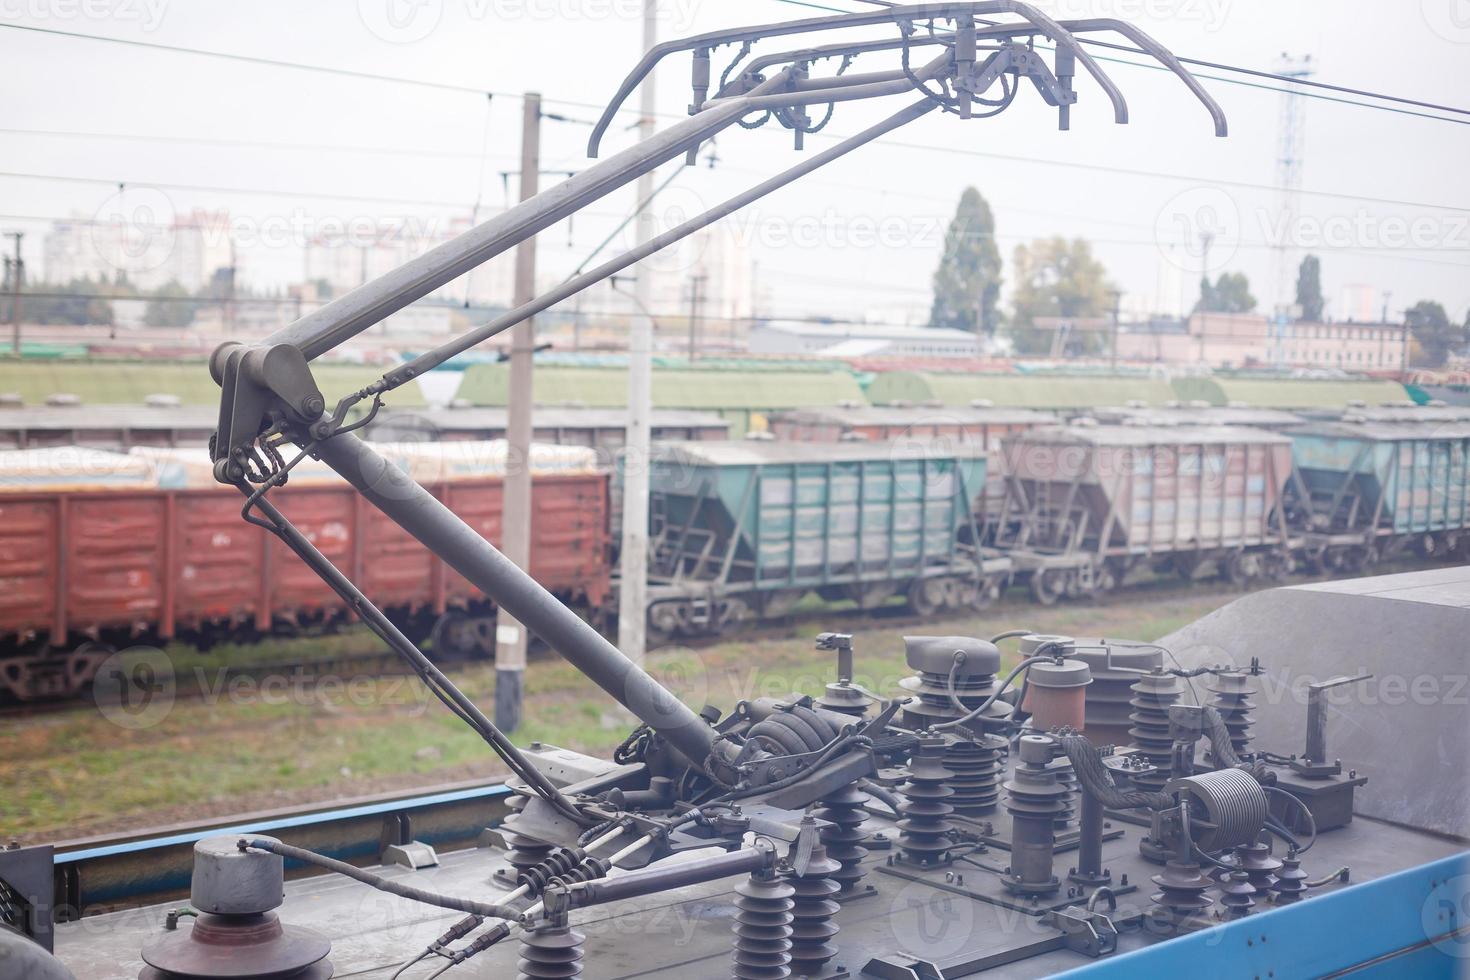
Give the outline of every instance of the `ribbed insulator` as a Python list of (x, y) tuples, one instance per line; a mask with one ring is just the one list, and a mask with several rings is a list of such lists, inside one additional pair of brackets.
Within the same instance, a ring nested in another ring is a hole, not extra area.
[(1198, 864), (1186, 863), (1171, 859), (1163, 871), (1150, 879), (1161, 889), (1152, 895), (1153, 911), (1175, 926), (1185, 920), (1196, 916), (1208, 909), (1212, 903), (1205, 893), (1212, 882), (1201, 874)]
[(1248, 874), (1243, 871), (1234, 871), (1220, 884), (1221, 902), (1230, 918), (1238, 918), (1249, 914), (1254, 905), (1258, 890), (1250, 883)]
[(737, 886), (735, 937), (733, 956), (734, 966), (732, 976), (735, 980), (782, 980), (790, 976), (795, 888), (783, 880), (752, 875)]
[(1272, 889), (1276, 881), (1276, 873), (1282, 869), (1283, 861), (1272, 856), (1270, 844), (1257, 841), (1255, 843), (1240, 845), (1235, 848), (1233, 866), (1238, 870), (1247, 874), (1249, 882), (1256, 891), (1263, 895)]
[(1007, 747), (1003, 738), (987, 735), (976, 739), (962, 739), (947, 747), (943, 757), (943, 765), (954, 774), (949, 783), (954, 792), (949, 801), (957, 814), (975, 816), (993, 813), (998, 805), (1000, 776), (1003, 768), (1002, 757)]
[(1066, 795), (1060, 798), (1063, 807), (1057, 814), (1054, 820), (1054, 828), (1060, 832), (1072, 825), (1076, 818), (1078, 780), (1074, 767), (1068, 758), (1064, 755), (1058, 758), (1047, 767), (1055, 776), (1059, 785), (1066, 791)]
[(1055, 820), (1066, 808), (1067, 791), (1059, 782), (1048, 760), (1030, 753), (1035, 746), (1027, 746), (1027, 740), (1045, 744), (1046, 739), (1038, 736), (1023, 736), (1020, 752), (1021, 760), (1005, 783), (1007, 812), (1011, 815), (1010, 866), (1002, 880), (1007, 890), (1019, 894), (1033, 895), (1048, 894), (1059, 888), (1059, 880), (1053, 873), (1055, 846)]
[(1142, 676), (1132, 685), (1133, 695), (1129, 702), (1133, 709), (1129, 716), (1132, 726), (1129, 730), (1132, 747), (1151, 764), (1160, 768), (1156, 773), (1130, 777), (1135, 786), (1144, 791), (1161, 792), (1171, 773), (1172, 740), (1167, 709), (1182, 697), (1182, 685), (1174, 675), (1150, 673)]
[(1308, 876), (1300, 867), (1300, 858), (1293, 852), (1289, 852), (1287, 856), (1281, 860), (1281, 869), (1275, 874), (1272, 889), (1273, 899), (1277, 905), (1287, 905), (1301, 900), (1306, 889), (1305, 882)]
[[(922, 729), (934, 724), (960, 717), (962, 713), (955, 708), (949, 697), (947, 674), (921, 671), (917, 674), (901, 679), (898, 686), (918, 699), (903, 707), (904, 718), (916, 729)], [(954, 684), (955, 693), (968, 712), (981, 704), (995, 692), (996, 678), (994, 673), (961, 674), (956, 677)], [(973, 725), (988, 731), (999, 731), (1008, 720), (1013, 707), (998, 698)]]
[(861, 828), (866, 819), (865, 805), (869, 798), (852, 783), (822, 799), (822, 805), (813, 815), (834, 825), (823, 829), (819, 837), (830, 857), (841, 865), (831, 876), (840, 885), (839, 899), (853, 894), (864, 875), (861, 864), (868, 851), (862, 844), (866, 837)]
[(519, 965), (519, 980), (563, 980), (580, 976), (582, 971), (584, 935), (570, 929), (566, 918), (563, 914), (533, 929), (525, 930), (522, 937)]
[(566, 874), (576, 868), (586, 854), (580, 849), (557, 848), (537, 865), (522, 870), (515, 881), (518, 886), (530, 885), (530, 895), (540, 896), (551, 879)]
[(944, 765), (945, 746), (943, 738), (936, 736), (920, 736), (920, 743), (909, 764), (908, 779), (898, 790), (902, 800), (899, 807), (900, 820), (897, 825), (900, 832), (898, 846), (905, 860), (917, 865), (935, 865), (944, 860), (950, 847), (948, 834), (954, 829), (948, 818), (955, 812), (949, 800), (955, 793), (949, 784), (955, 774)]
[(510, 879), (519, 882), (522, 875), (548, 858), (555, 849), (554, 845), (514, 833), (515, 822), (527, 802), (526, 798), (519, 795), (512, 795), (507, 805), (512, 812), (507, 818), (502, 835), (510, 848), (506, 859), (514, 871), (504, 874)]
[(1251, 739), (1250, 728), (1254, 720), (1251, 712), (1256, 705), (1249, 699), (1255, 692), (1249, 676), (1245, 673), (1233, 671), (1214, 675), (1206, 687), (1214, 696), (1207, 702), (1218, 710), (1230, 735), (1231, 742), (1237, 754), (1247, 751)]
[(557, 876), (554, 880), (563, 885), (569, 885), (605, 878), (612, 866), (610, 860), (594, 857), (586, 857), (577, 867), (563, 874)]
[(825, 848), (819, 845), (812, 852), (805, 875), (788, 879), (794, 890), (794, 898), (791, 961), (792, 973), (797, 976), (813, 976), (822, 974), (825, 964), (837, 955), (837, 947), (832, 941), (839, 929), (833, 918), (842, 906), (834, 899), (841, 886), (830, 876), (842, 866), (828, 855)]

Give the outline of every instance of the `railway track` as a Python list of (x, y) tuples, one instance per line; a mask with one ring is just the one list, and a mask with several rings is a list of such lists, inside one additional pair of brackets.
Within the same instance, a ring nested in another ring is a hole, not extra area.
[[(178, 702), (226, 698), (231, 690), (298, 690), (330, 697), (325, 683), (337, 688), (381, 677), (412, 677), (412, 671), (394, 653), (374, 648), (376, 641), (364, 633), (362, 648), (328, 656), (252, 663), (207, 665), (194, 661), (180, 666), (156, 683), (168, 685), (169, 696)], [(932, 628), (936, 622), (981, 618), (1006, 627), (1025, 627), (1038, 608), (1025, 589), (1011, 588), (990, 606), (981, 611), (946, 610), (935, 617), (920, 617), (903, 605), (896, 604), (865, 611), (841, 605), (799, 610), (776, 620), (750, 624), (731, 634), (690, 639), (672, 645), (697, 651), (724, 643), (790, 639), (795, 634), (838, 628), (851, 632)], [(1220, 579), (1204, 579), (1186, 583), (1167, 575), (1155, 575), (1080, 604), (1098, 609), (1123, 608), (1217, 595), (1224, 601), (1245, 592)], [(76, 699), (0, 704), (0, 718), (15, 720), (112, 707), (117, 695), (105, 679)], [(1420, 560), (1399, 562), (1375, 571), (1408, 571), (1437, 564)], [(484, 658), (457, 656), (435, 661), (451, 669), (481, 662)], [(1328, 576), (1293, 574), (1279, 584), (1300, 584), (1327, 580)], [(550, 657), (549, 649), (533, 647), (533, 657)]]

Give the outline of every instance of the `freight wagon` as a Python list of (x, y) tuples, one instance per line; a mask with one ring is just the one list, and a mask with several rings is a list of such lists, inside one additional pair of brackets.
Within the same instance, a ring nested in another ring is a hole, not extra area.
[(1000, 408), (978, 403), (967, 406), (883, 406), (847, 405), (834, 408), (804, 409), (773, 413), (769, 419), (770, 430), (778, 439), (807, 442), (832, 442), (857, 439), (876, 441), (911, 440), (942, 442), (979, 449), (988, 454), (987, 475), (977, 514), (988, 527), (997, 517), (1004, 497), (1005, 479), (1004, 459), (1000, 452), (1003, 437), (1058, 422), (1057, 415), (1028, 409)]
[[(348, 618), (341, 601), (273, 537), (241, 520), (242, 497), (232, 489), (202, 483), (156, 462), (151, 487), (124, 466), (116, 473), (99, 471), (95, 453), (86, 486), (63, 486), (53, 474), (12, 484), (0, 497), (0, 690), (22, 698), (70, 695), (87, 681), (113, 647), (181, 640), (205, 649), (219, 641), (241, 642), (331, 628)], [(277, 505), (415, 641), (431, 640), (439, 654), (493, 653), (494, 611), (478, 591), (340, 480), (317, 480), (308, 473), (271, 494)], [(542, 584), (569, 603), (600, 607), (609, 591), (606, 476), (586, 470), (537, 473), (533, 498), (535, 524), (530, 571)], [(468, 475), (441, 464), (423, 483), (478, 532), (493, 542), (501, 536), (502, 481), (499, 475)], [(422, 475), (434, 468), (405, 463)]]
[(1466, 469), (1470, 447), (1470, 418), (1457, 419), (1453, 410), (1405, 409), (1399, 417), (1430, 416), (1434, 421), (1367, 421), (1363, 415), (1351, 415), (1338, 422), (1316, 422), (1291, 432), (1296, 467), (1290, 500), (1295, 521), (1306, 530), (1302, 555), (1317, 568), (1354, 572), (1368, 569), (1380, 559), (1413, 548), (1426, 557), (1433, 555), (1470, 557), (1470, 471)]
[(867, 609), (902, 594), (914, 610), (927, 616), (947, 607), (979, 608), (994, 600), (1008, 576), (1010, 562), (981, 548), (975, 507), (985, 484), (986, 455), (972, 446), (932, 447), (918, 442), (805, 444), (750, 441), (667, 444), (656, 449), (650, 472), (650, 564), (648, 627), (653, 638), (719, 634), (747, 619), (783, 616), (811, 592), (828, 601), (850, 600)]
[(1281, 500), (1292, 471), (1292, 441), (1283, 435), (1245, 427), (1170, 427), (1075, 424), (1019, 434), (1004, 441), (1008, 488), (994, 539), (1040, 603), (1051, 604), (1065, 596), (1097, 595), (1115, 588), (1134, 567), (1172, 568), (1189, 579), (1203, 562), (1215, 562), (1238, 585), (1262, 576), (1277, 577), (1290, 570), (1293, 545)]

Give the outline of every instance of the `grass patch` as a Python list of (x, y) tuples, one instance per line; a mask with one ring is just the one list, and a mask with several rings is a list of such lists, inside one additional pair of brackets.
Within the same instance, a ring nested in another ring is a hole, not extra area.
[[(180, 699), (151, 726), (121, 727), (95, 708), (16, 720), (0, 730), (0, 834), (38, 842), (357, 795), (496, 775), (504, 770), (488, 748), (410, 677), (361, 677), (330, 689), (276, 692), (252, 685), (205, 699)], [(738, 699), (818, 692), (833, 677), (834, 659), (813, 649), (814, 627), (802, 626), (800, 635), (777, 639), (735, 640), (699, 650), (670, 648), (650, 654), (646, 668), (696, 711), (707, 702), (727, 712)], [(604, 755), (624, 738), (637, 720), (567, 663), (548, 657), (533, 661), (525, 677), (524, 723), (514, 736), (519, 744), (539, 741)], [(924, 632), (987, 636), (1013, 626), (1072, 635), (1157, 639), (1225, 603), (1231, 595), (1212, 594), (1125, 605), (1073, 605), (1046, 609), (1024, 605), (934, 623)], [(910, 672), (904, 664), (902, 630), (878, 628), (855, 636), (858, 683), (887, 694)], [(494, 666), (477, 662), (451, 671), (456, 684), (488, 711), (494, 699)], [(299, 645), (327, 643), (325, 657), (363, 648), (363, 637), (346, 635), (245, 649), (272, 652), (271, 660), (298, 659)], [(198, 658), (230, 658), (238, 651), (219, 648)]]

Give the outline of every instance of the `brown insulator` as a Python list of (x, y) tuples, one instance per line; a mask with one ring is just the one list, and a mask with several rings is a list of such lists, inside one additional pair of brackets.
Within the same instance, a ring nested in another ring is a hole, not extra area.
[(549, 858), (555, 850), (556, 846), (513, 832), (517, 817), (526, 804), (526, 798), (517, 794), (512, 795), (507, 805), (514, 812), (506, 818), (501, 835), (510, 849), (507, 853), (506, 859), (513, 871), (501, 873), (506, 877), (518, 881), (523, 875)]
[(580, 976), (582, 972), (584, 936), (570, 928), (567, 916), (565, 912), (548, 917), (542, 924), (524, 930), (522, 937), (519, 965), (519, 980), (566, 980)]
[(1003, 768), (1002, 758), (1007, 749), (1006, 741), (998, 736), (986, 735), (973, 738), (963, 738), (950, 745), (945, 751), (943, 765), (954, 774), (949, 783), (954, 792), (949, 801), (956, 813), (968, 816), (978, 816), (994, 813), (998, 805), (1000, 778)]
[(1232, 745), (1237, 755), (1247, 751), (1251, 739), (1250, 728), (1255, 718), (1250, 713), (1255, 706), (1249, 697), (1256, 692), (1249, 675), (1242, 671), (1229, 671), (1213, 675), (1206, 688), (1214, 695), (1209, 701), (1209, 705), (1217, 709), (1229, 732)]
[(866, 837), (861, 828), (866, 819), (865, 805), (869, 798), (852, 783), (823, 799), (821, 807), (814, 812), (816, 817), (834, 825), (821, 830), (820, 839), (829, 856), (838, 862), (841, 867), (830, 876), (839, 884), (839, 901), (858, 892), (858, 884), (864, 875), (861, 864), (868, 851), (862, 844)]
[(1276, 874), (1272, 891), (1274, 902), (1278, 905), (1288, 905), (1299, 901), (1305, 896), (1307, 873), (1300, 868), (1300, 859), (1295, 850), (1291, 850), (1281, 862), (1281, 867)]
[(1093, 683), (1086, 688), (1084, 734), (1096, 745), (1122, 745), (1129, 741), (1131, 687), (1139, 675), (1138, 671), (1148, 671), (1163, 666), (1163, 650), (1155, 645), (1126, 640), (1097, 638), (1077, 638), (1074, 650), (1067, 655), (1089, 665)]
[(1048, 894), (1057, 890), (1061, 884), (1052, 871), (1055, 848), (1055, 822), (1058, 814), (1064, 811), (1067, 791), (1058, 781), (1055, 772), (1049, 768), (1053, 742), (1045, 736), (1026, 735), (1021, 737), (1017, 754), (1019, 762), (1006, 784), (1006, 807), (1012, 818), (1010, 847), (1011, 865), (1003, 879), (1004, 886), (1014, 893), (1026, 895)]
[(783, 980), (791, 975), (791, 956), (793, 927), (794, 887), (789, 883), (762, 872), (755, 872), (737, 886), (735, 937), (733, 952), (733, 980)]
[(1140, 676), (1132, 686), (1133, 696), (1129, 703), (1134, 708), (1128, 718), (1133, 723), (1128, 733), (1137, 754), (1159, 769), (1157, 773), (1133, 775), (1130, 779), (1139, 790), (1160, 792), (1170, 777), (1173, 740), (1170, 731), (1168, 709), (1182, 697), (1182, 686), (1177, 677), (1162, 673), (1151, 673)]
[(1060, 755), (1048, 767), (1067, 794), (1060, 799), (1063, 806), (1054, 819), (1054, 826), (1057, 831), (1062, 831), (1072, 826), (1076, 818), (1078, 782), (1075, 770), (1071, 762), (1065, 755)]
[(143, 950), (144, 969), (139, 974), (140, 980), (196, 980), (261, 976), (279, 980), (325, 980), (333, 975), (333, 966), (326, 958), (330, 951), (330, 942), (309, 930), (284, 927), (273, 911), (246, 915), (199, 913), (192, 926), (163, 934)]
[[(905, 636), (907, 664), (918, 673), (900, 680), (899, 685), (906, 693), (916, 696), (903, 708), (903, 717), (909, 727), (921, 729), (962, 716), (951, 700), (949, 685), (952, 669), (954, 693), (967, 712), (983, 704), (997, 690), (996, 674), (1000, 666), (1000, 653), (994, 645), (980, 639), (964, 637)], [(976, 730), (999, 731), (1008, 721), (1012, 712), (1012, 706), (997, 698), (970, 727)], [(955, 664), (956, 651), (963, 653), (960, 664)]]
[(825, 965), (839, 952), (833, 941), (839, 929), (833, 918), (842, 906), (834, 899), (841, 887), (831, 876), (842, 866), (827, 854), (826, 849), (819, 844), (813, 849), (804, 875), (788, 878), (794, 890), (791, 960), (792, 972), (798, 976), (813, 976), (822, 974)]
[(1229, 874), (1219, 886), (1221, 894), (1221, 902), (1230, 918), (1239, 918), (1249, 914), (1255, 904), (1255, 897), (1259, 892), (1250, 882), (1247, 872), (1237, 870)]
[(1153, 904), (1149, 912), (1152, 916), (1172, 926), (1178, 926), (1186, 921), (1197, 917), (1211, 906), (1212, 902), (1205, 894), (1212, 881), (1201, 874), (1199, 864), (1170, 859), (1162, 872), (1150, 878), (1160, 889), (1150, 897)]
[(945, 744), (942, 736), (921, 733), (918, 746), (908, 766), (908, 780), (898, 788), (901, 797), (898, 846), (904, 860), (916, 865), (931, 866), (945, 862), (950, 846), (948, 835), (955, 829), (948, 818), (955, 812), (949, 800), (955, 792), (949, 784), (955, 774), (944, 765)]
[(1276, 873), (1283, 867), (1283, 862), (1272, 855), (1270, 843), (1258, 841), (1250, 844), (1238, 845), (1234, 850), (1234, 868), (1246, 873), (1251, 884), (1258, 893), (1263, 895), (1272, 889), (1275, 883)]

